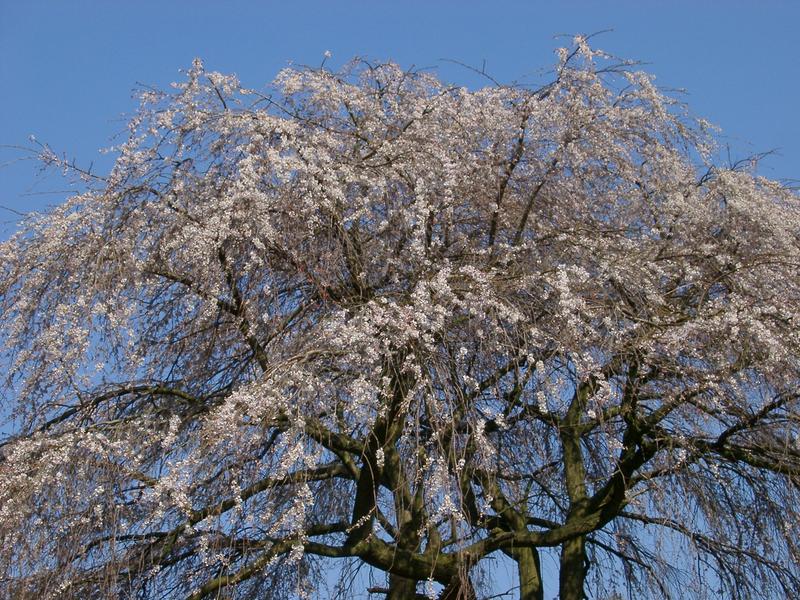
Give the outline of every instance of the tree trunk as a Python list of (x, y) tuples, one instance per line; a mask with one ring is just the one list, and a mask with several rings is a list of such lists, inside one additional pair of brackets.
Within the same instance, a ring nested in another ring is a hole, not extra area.
[(566, 542), (562, 545), (560, 558), (559, 595), (560, 600), (584, 600), (584, 584), (586, 573), (585, 536), (580, 536)]
[(417, 583), (416, 581), (395, 575), (389, 575), (389, 589), (385, 599), (390, 600), (412, 600), (416, 598), (416, 587)]
[(515, 551), (515, 559), (517, 563), (518, 573), (520, 588), (520, 600), (543, 600), (544, 596), (541, 575), (539, 555), (537, 550), (532, 548), (523, 548)]

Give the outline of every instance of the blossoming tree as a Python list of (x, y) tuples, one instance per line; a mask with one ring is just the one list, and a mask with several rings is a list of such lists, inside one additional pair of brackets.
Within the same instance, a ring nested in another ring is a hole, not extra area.
[(492, 587), (494, 556), (515, 567), (518, 598), (543, 599), (543, 557), (558, 563), (560, 599), (607, 598), (619, 592), (653, 598), (800, 597), (797, 539), (800, 521), (800, 201), (789, 189), (738, 167), (713, 166), (713, 138), (645, 75), (595, 52), (579, 38), (574, 49), (561, 51), (552, 83), (541, 88), (493, 86), (475, 91), (444, 85), (430, 74), (359, 61), (337, 74), (324, 69), (283, 70), (267, 95), (242, 88), (235, 78), (205, 71), (197, 61), (185, 82), (169, 93), (148, 92), (107, 177), (87, 176), (86, 192), (27, 222), (14, 238), (0, 246), (0, 325), (6, 371), (3, 410), (9, 418), (0, 465), (0, 589), (13, 598), (262, 598), (358, 594), (395, 598), (476, 598)]

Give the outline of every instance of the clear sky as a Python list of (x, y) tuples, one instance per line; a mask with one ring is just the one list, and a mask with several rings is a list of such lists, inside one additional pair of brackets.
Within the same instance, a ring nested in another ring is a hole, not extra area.
[(0, 206), (0, 240), (16, 228), (17, 211), (41, 210), (64, 199), (68, 186), (57, 179), (37, 176), (37, 164), (16, 147), (31, 147), (30, 134), (85, 166), (106, 169), (111, 158), (97, 153), (125, 128), (125, 116), (136, 108), (131, 93), (137, 82), (162, 87), (182, 78), (179, 71), (199, 55), (209, 69), (236, 73), (247, 87), (260, 88), (290, 62), (319, 65), (326, 50), (331, 50), (333, 67), (357, 55), (375, 59), (392, 59), (407, 67), (436, 67), (443, 79), (473, 87), (482, 84), (475, 74), (442, 59), (450, 59), (481, 67), (503, 82), (534, 76), (554, 63), (554, 48), (568, 43), (573, 34), (613, 29), (595, 38), (594, 45), (621, 57), (643, 61), (662, 87), (687, 89), (686, 99), (693, 113), (721, 126), (734, 159), (773, 149), (779, 151), (761, 166), (763, 175), (783, 179), (800, 179), (800, 39), (800, 1), (755, 0), (558, 2), (527, 1), (329, 1), (79, 0), (0, 0)]

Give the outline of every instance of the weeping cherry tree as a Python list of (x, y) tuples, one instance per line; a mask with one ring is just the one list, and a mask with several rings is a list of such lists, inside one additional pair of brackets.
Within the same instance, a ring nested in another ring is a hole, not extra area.
[[(32, 215), (0, 249), (0, 337), (2, 341), (4, 437), (0, 451), (0, 591), (4, 598), (306, 598), (471, 599), (504, 592), (524, 600), (540, 600), (556, 588), (562, 598), (800, 598), (800, 200), (787, 186), (758, 176), (751, 163), (716, 166), (715, 132), (628, 63), (616, 62), (579, 39), (560, 52), (549, 83), (541, 87), (493, 85), (473, 90), (444, 84), (430, 73), (358, 60), (336, 72), (323, 68), (284, 69), (264, 93), (242, 88), (236, 78), (205, 70), (198, 60), (172, 91), (146, 91), (111, 170), (104, 176), (84, 172), (83, 191), (47, 213)], [(41, 158), (71, 170), (45, 145)]]

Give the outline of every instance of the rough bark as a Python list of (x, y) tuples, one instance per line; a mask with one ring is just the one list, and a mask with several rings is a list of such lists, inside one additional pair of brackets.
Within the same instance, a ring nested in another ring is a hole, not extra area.
[(412, 600), (417, 597), (416, 590), (417, 581), (410, 579), (394, 575), (390, 575), (389, 580), (389, 589), (385, 599), (390, 600)]
[(581, 536), (564, 543), (561, 548), (559, 584), (559, 600), (581, 600), (585, 598), (584, 591), (584, 586), (586, 571), (585, 536)]
[(530, 548), (516, 550), (516, 557), (520, 589), (519, 600), (543, 600), (544, 596), (540, 565), (539, 555), (537, 550)]

